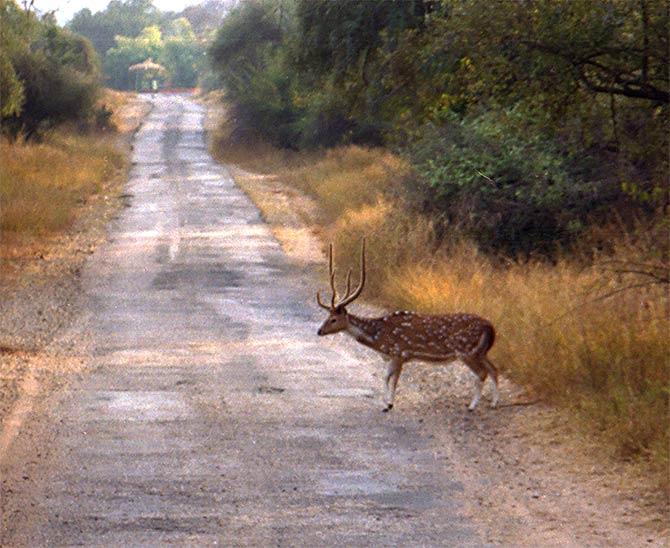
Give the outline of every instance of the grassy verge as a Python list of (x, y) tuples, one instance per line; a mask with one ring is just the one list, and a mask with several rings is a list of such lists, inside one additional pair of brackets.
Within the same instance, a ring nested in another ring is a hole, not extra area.
[(129, 129), (127, 118), (118, 114), (129, 99), (128, 95), (109, 92), (103, 99), (113, 110), (112, 123), (119, 126), (119, 132), (110, 131), (83, 135), (66, 129), (56, 130), (49, 134), (40, 142), (32, 142), (0, 140), (0, 256), (7, 258), (21, 254), (22, 250), (45, 245), (49, 238), (67, 230), (75, 220), (82, 206), (102, 192), (105, 184), (111, 180), (120, 177), (127, 165), (126, 155), (118, 137)]
[(73, 221), (77, 207), (91, 195), (100, 191), (102, 182), (113, 176), (115, 172), (123, 167), (124, 159), (108, 139), (99, 140), (73, 134), (57, 133), (49, 136), (43, 143), (18, 143), (0, 142), (0, 202), (2, 206), (2, 216), (0, 220), (0, 230), (7, 236), (34, 236), (47, 235), (67, 228)]
[[(223, 127), (212, 142), (218, 158), (252, 171), (270, 173), (314, 197), (320, 207), (319, 230), (325, 241), (334, 241), (339, 269), (355, 268), (361, 236), (368, 236), (369, 273), (366, 296), (390, 308), (406, 308), (429, 313), (467, 310), (491, 319), (500, 334), (491, 356), (506, 374), (541, 397), (570, 411), (586, 430), (599, 436), (616, 457), (638, 462), (656, 474), (663, 489), (668, 489), (668, 451), (670, 440), (668, 417), (670, 332), (667, 287), (653, 284), (620, 292), (629, 282), (624, 274), (608, 272), (599, 261), (584, 262), (568, 255), (552, 265), (545, 262), (503, 262), (480, 255), (475, 246), (454, 236), (438, 240), (430, 220), (405, 206), (400, 189), (409, 174), (408, 166), (386, 151), (348, 147), (320, 153), (292, 154), (263, 145), (235, 143)], [(654, 238), (648, 235), (631, 242), (619, 235), (621, 241), (613, 257), (617, 264), (640, 264), (644, 250), (654, 249)]]

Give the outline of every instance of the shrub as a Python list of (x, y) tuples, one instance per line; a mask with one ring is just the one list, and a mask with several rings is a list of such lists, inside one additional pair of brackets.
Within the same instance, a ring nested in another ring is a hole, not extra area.
[(15, 59), (14, 65), (20, 80), (24, 83), (25, 103), (20, 114), (7, 120), (5, 126), (13, 136), (21, 131), (29, 138), (58, 124), (68, 121), (84, 125), (95, 116), (94, 108), (99, 92), (99, 85), (97, 79), (67, 67), (60, 66), (39, 53), (27, 53)]
[(356, 124), (347, 113), (347, 108), (342, 99), (332, 90), (320, 90), (309, 93), (304, 99), (300, 98), (298, 100), (306, 104), (301, 116), (297, 118), (294, 126), (299, 137), (298, 143), (301, 148), (312, 149), (319, 147), (333, 147), (339, 145), (345, 140), (345, 136), (351, 133), (356, 128)]
[(418, 191), (428, 212), (440, 215), (451, 227), (457, 227), (483, 249), (515, 255), (536, 253), (551, 254), (562, 244), (573, 242), (581, 233), (590, 218), (622, 196), (622, 192), (608, 181), (586, 179), (581, 176), (579, 161), (561, 155), (551, 143), (537, 135), (518, 136), (490, 114), (471, 119), (460, 120), (454, 117), (440, 126), (425, 126), (405, 151), (419, 176)]
[(23, 85), (19, 79), (8, 55), (2, 50), (0, 50), (0, 96), (2, 99), (0, 106), (0, 117), (6, 117), (19, 114), (25, 98)]
[(277, 47), (281, 38), (281, 28), (270, 2), (247, 2), (234, 9), (221, 26), (208, 52), (213, 68), (220, 76), (225, 89), (227, 99), (233, 104), (232, 111), (237, 133), (244, 132), (248, 135), (263, 134), (265, 139), (278, 146), (293, 147), (297, 144), (294, 126), (297, 111), (292, 99), (293, 91), (293, 82), (284, 65), (284, 54)]
[(24, 13), (14, 2), (2, 2), (3, 27), (2, 40), (3, 52), (0, 64), (3, 98), (8, 91), (8, 107), (2, 109), (2, 131), (14, 138), (21, 132), (27, 137), (32, 137), (55, 125), (67, 121), (81, 125), (91, 122), (95, 117), (95, 104), (99, 90), (99, 67), (97, 57), (89, 41), (59, 27), (49, 18), (38, 19), (32, 12)]

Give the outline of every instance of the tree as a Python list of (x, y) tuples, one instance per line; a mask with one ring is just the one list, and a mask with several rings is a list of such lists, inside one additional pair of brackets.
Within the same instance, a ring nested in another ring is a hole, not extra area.
[(208, 55), (214, 69), (220, 74), (227, 95), (234, 106), (236, 116), (239, 120), (241, 132), (265, 132), (272, 141), (282, 146), (294, 146), (296, 111), (292, 95), (293, 75), (288, 71), (280, 50), (283, 35), (275, 4), (265, 1), (248, 1), (235, 8), (224, 21), (208, 51)]
[(25, 100), (24, 83), (19, 79), (13, 64), (13, 59), (21, 52), (27, 50), (28, 44), (26, 37), (27, 33), (34, 23), (30, 17), (25, 17), (17, 8), (16, 3), (10, 0), (0, 0), (0, 114), (2, 118), (19, 114)]
[(115, 36), (137, 37), (145, 27), (160, 23), (160, 13), (153, 5), (152, 0), (112, 0), (105, 10), (92, 14), (88, 8), (84, 8), (75, 14), (67, 26), (71, 30), (89, 38), (100, 56), (104, 57), (107, 51), (116, 45)]
[(131, 65), (150, 59), (158, 60), (163, 50), (162, 34), (158, 26), (150, 26), (143, 29), (139, 35), (135, 38), (123, 36), (116, 36), (116, 46), (107, 51), (104, 60), (104, 70), (110, 86), (119, 89), (133, 89), (135, 79), (128, 71)]
[(161, 56), (162, 63), (166, 66), (170, 74), (170, 78), (173, 85), (179, 87), (191, 87), (195, 86), (204, 61), (204, 46), (197, 40), (190, 23), (186, 18), (179, 18), (172, 21), (168, 27)]
[(181, 12), (180, 16), (186, 18), (190, 23), (195, 34), (200, 38), (206, 38), (212, 35), (221, 24), (223, 20), (230, 11), (240, 0), (207, 0), (204, 2), (188, 6)]
[(669, 4), (660, 0), (606, 0), (595, 3), (589, 0), (529, 0), (524, 2), (492, 3), (481, 0), (448, 0), (449, 17), (442, 22), (441, 31), (455, 37), (462, 46), (466, 46), (470, 63), (462, 72), (470, 72), (472, 83), (481, 80), (480, 91), (489, 91), (501, 96), (507, 95), (512, 97), (556, 89), (570, 95), (577, 86), (592, 92), (646, 100), (658, 103), (668, 103), (668, 22)]
[(33, 12), (20, 9), (14, 1), (2, 3), (2, 50), (1, 61), (3, 97), (2, 120), (3, 131), (13, 137), (22, 131), (28, 138), (38, 136), (42, 130), (66, 121), (82, 124), (88, 123), (94, 116), (100, 76), (98, 59), (89, 41), (57, 26), (52, 17), (38, 18)]
[(5, 52), (4, 49), (0, 49), (0, 117), (7, 117), (19, 114), (23, 105), (25, 99), (24, 88), (9, 57)]

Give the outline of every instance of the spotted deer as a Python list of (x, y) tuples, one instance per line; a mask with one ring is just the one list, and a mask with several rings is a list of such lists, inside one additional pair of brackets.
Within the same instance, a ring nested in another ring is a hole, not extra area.
[(476, 315), (462, 313), (442, 315), (423, 315), (407, 311), (396, 311), (378, 318), (359, 317), (346, 311), (346, 307), (359, 297), (363, 290), (366, 281), (365, 238), (361, 248), (359, 285), (351, 292), (351, 269), (347, 273), (344, 297), (338, 299), (333, 262), (333, 245), (329, 246), (329, 273), (331, 297), (329, 306), (323, 303), (319, 291), (316, 295), (318, 304), (330, 313), (318, 331), (319, 337), (344, 331), (358, 342), (380, 353), (389, 364), (385, 376), (385, 413), (393, 408), (396, 387), (404, 364), (410, 361), (445, 363), (460, 361), (469, 367), (475, 375), (475, 394), (468, 407), (471, 412), (479, 402), (485, 380), (489, 374), (494, 382), (491, 406), (496, 407), (499, 399), (498, 384), (498, 371), (487, 355), (495, 340), (495, 330), (490, 322)]

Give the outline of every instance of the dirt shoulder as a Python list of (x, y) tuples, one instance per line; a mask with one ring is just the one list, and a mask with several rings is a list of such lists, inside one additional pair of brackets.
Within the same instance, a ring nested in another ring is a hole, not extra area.
[[(487, 532), (487, 542), (506, 545), (643, 546), (667, 546), (670, 541), (670, 512), (667, 500), (634, 465), (623, 463), (607, 454), (597, 439), (586, 439), (566, 414), (550, 406), (535, 402), (519, 387), (504, 378), (501, 384), (502, 406), (494, 412), (484, 403), (473, 413), (467, 413), (465, 403), (471, 390), (469, 379), (457, 366), (431, 367), (420, 364), (409, 364), (400, 384), (396, 413), (412, 413), (445, 452), (440, 456), (467, 487), (469, 506), (465, 512)], [(317, 205), (309, 198), (270, 175), (255, 175), (233, 166), (227, 166), (237, 183), (257, 205), (287, 254), (299, 264), (306, 265), (322, 262), (321, 243), (313, 226)]]
[[(80, 273), (88, 257), (105, 238), (107, 225), (125, 203), (123, 191), (127, 173), (123, 170), (104, 183), (100, 191), (81, 206), (74, 225), (66, 232), (48, 240), (23, 246), (13, 258), (4, 260), (0, 274), (0, 394), (0, 456), (16, 434), (19, 424), (32, 406), (32, 400), (67, 381), (74, 374), (81, 372), (85, 363), (86, 347), (85, 310), (80, 282)], [(137, 96), (127, 102), (117, 116), (119, 128), (118, 145), (129, 155), (131, 139), (151, 105)]]

